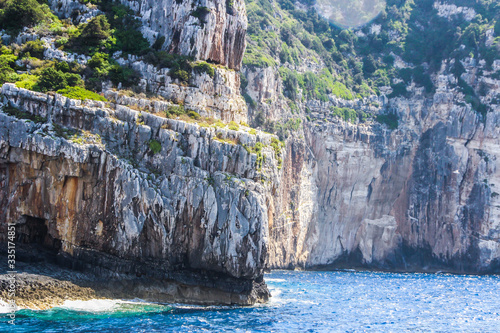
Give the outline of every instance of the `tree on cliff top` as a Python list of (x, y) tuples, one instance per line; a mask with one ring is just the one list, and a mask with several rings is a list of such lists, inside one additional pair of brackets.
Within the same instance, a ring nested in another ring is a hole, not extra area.
[(50, 10), (46, 5), (42, 5), (35, 0), (0, 0), (0, 28), (3, 29), (8, 30), (15, 33), (20, 31), (24, 27), (31, 27), (43, 21), (50, 14)]
[(90, 20), (88, 24), (84, 27), (80, 36), (81, 40), (88, 45), (95, 45), (93, 46), (99, 45), (102, 41), (106, 40), (111, 36), (110, 25), (105, 15), (100, 15)]

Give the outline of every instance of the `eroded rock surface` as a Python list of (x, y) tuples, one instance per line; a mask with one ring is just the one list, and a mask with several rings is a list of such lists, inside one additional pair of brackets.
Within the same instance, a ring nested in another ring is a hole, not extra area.
[[(464, 96), (456, 86), (456, 80), (447, 70), (447, 62), (433, 79), (438, 90), (429, 97), (419, 87), (409, 87), (413, 97), (388, 99), (384, 94), (378, 100), (344, 101), (331, 98), (329, 102), (305, 101), (298, 108), (307, 108), (311, 120), (304, 120), (304, 126), (288, 139), (280, 191), (275, 197), (275, 212), (270, 221), (270, 246), (269, 265), (276, 268), (357, 267), (410, 271), (444, 271), (478, 273), (494, 273), (500, 270), (500, 229), (498, 207), (498, 172), (500, 126), (498, 105), (494, 101), (499, 92), (499, 81), (489, 76), (496, 71), (497, 61), (493, 65), (493, 72), (487, 72), (482, 65), (471, 59), (464, 63), (466, 71), (462, 76), (471, 86), (486, 85), (482, 102), (489, 106), (490, 111), (482, 115), (464, 101)], [(280, 120), (285, 109), (278, 97), (283, 85), (279, 80), (273, 81), (274, 75), (270, 69), (261, 70), (245, 69), (248, 80), (247, 93), (259, 104), (266, 98), (273, 100), (262, 108), (268, 118)], [(331, 115), (330, 106), (344, 106), (368, 112), (373, 101), (377, 102), (385, 112), (396, 113), (399, 119), (399, 129), (391, 130), (384, 125), (374, 122), (352, 124)], [(267, 95), (259, 95), (260, 86), (266, 87)]]
[[(6, 222), (17, 222), (24, 237), (60, 252), (60, 263), (90, 271), (107, 271), (136, 276), (146, 276), (194, 288), (204, 288), (217, 291), (213, 293), (172, 291), (172, 299), (204, 303), (227, 303), (250, 304), (267, 299), (268, 293), (262, 278), (267, 256), (268, 216), (271, 189), (280, 185), (275, 151), (269, 146), (272, 135), (215, 128), (204, 128), (197, 125), (164, 118), (118, 105), (108, 108), (101, 102), (82, 103), (58, 95), (54, 96), (31, 92), (6, 83), (2, 89), (4, 106), (17, 107), (22, 114), (38, 115), (38, 122), (2, 113), (0, 122), (1, 228), (6, 231)], [(256, 169), (256, 156), (242, 146), (252, 146), (261, 141), (266, 162)], [(152, 144), (159, 146), (159, 151), (154, 151)]]
[(202, 0), (198, 1), (176, 0), (121, 0), (122, 4), (129, 6), (143, 23), (142, 31), (145, 37), (152, 43), (161, 37), (165, 38), (162, 48), (170, 52), (194, 57), (196, 59), (211, 61), (237, 70), (240, 68), (243, 55), (246, 45), (245, 38), (247, 26), (247, 21), (245, 5), (243, 0), (226, 1), (218, 0)]

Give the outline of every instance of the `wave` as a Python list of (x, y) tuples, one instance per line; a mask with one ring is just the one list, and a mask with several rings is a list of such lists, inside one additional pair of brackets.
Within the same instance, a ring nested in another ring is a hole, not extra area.
[(4, 314), (9, 313), (11, 312), (11, 308), (8, 303), (0, 299), (0, 314)]
[(273, 278), (265, 278), (265, 282), (267, 283), (268, 282), (280, 283), (285, 282), (287, 281), (285, 279)]
[(120, 300), (104, 299), (95, 299), (86, 301), (80, 300), (66, 300), (62, 306), (57, 306), (60, 308), (77, 311), (90, 312), (109, 312), (115, 310), (120, 307), (121, 304), (128, 303)]

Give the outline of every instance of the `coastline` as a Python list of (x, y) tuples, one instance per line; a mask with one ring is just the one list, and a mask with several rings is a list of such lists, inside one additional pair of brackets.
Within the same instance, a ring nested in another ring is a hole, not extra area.
[[(111, 277), (105, 280), (92, 274), (74, 271), (49, 263), (32, 263), (20, 262), (19, 269), (20, 273), (16, 277), (16, 304), (19, 310), (27, 309), (32, 310), (46, 310), (56, 307), (63, 307), (72, 302), (91, 302), (92, 306), (104, 302), (109, 306), (117, 302), (124, 302), (153, 303), (157, 304), (176, 303), (195, 305), (236, 305), (229, 303), (200, 302), (195, 300), (189, 301), (176, 299), (162, 295), (162, 286), (156, 282), (151, 282), (147, 287), (141, 279), (117, 279), (113, 281)], [(460, 273), (442, 270), (413, 271), (395, 270), (379, 270), (367, 268), (321, 268), (311, 269), (274, 269), (269, 272), (290, 271), (329, 272), (354, 272), (359, 273), (372, 272), (402, 274), (463, 275), (481, 276), (486, 275), (494, 276), (499, 274), (476, 274)], [(8, 298), (6, 285), (7, 281), (6, 274), (0, 274), (0, 301), (7, 303)], [(151, 293), (147, 294), (146, 290), (157, 293), (156, 297), (152, 297)]]
[[(66, 261), (62, 266), (56, 258), (45, 254), (29, 256), (29, 260), (18, 260), (16, 264), (16, 292), (14, 300), (19, 309), (27, 308), (35, 310), (43, 310), (62, 305), (66, 301), (82, 301), (111, 299), (116, 300), (123, 300), (140, 299), (146, 302), (161, 303), (180, 303), (198, 305), (236, 305), (247, 306), (268, 301), (269, 292), (264, 281), (237, 281), (228, 277), (210, 273), (182, 271), (171, 272), (171, 278), (162, 278), (160, 273), (140, 276), (136, 274), (127, 274), (110, 271), (101, 266), (86, 270), (75, 270)], [(8, 285), (10, 280), (8, 274), (0, 274), (0, 300), (8, 302)], [(8, 271), (7, 264), (0, 261), (0, 268), (3, 273)]]

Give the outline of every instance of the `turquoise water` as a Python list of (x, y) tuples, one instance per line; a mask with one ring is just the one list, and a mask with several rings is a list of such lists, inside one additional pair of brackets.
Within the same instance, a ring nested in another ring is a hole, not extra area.
[(5, 319), (0, 325), (0, 332), (203, 332), (406, 332), (500, 332), (500, 276), (471, 276), (416, 274), (400, 274), (365, 272), (305, 272), (275, 271), (266, 275), (267, 283), (274, 296), (268, 304), (251, 307), (212, 307), (126, 303), (114, 303), (103, 306), (95, 305), (95, 309), (74, 307), (70, 308), (57, 308), (47, 311), (31, 311), (23, 310), (18, 312), (15, 326), (7, 325)]

